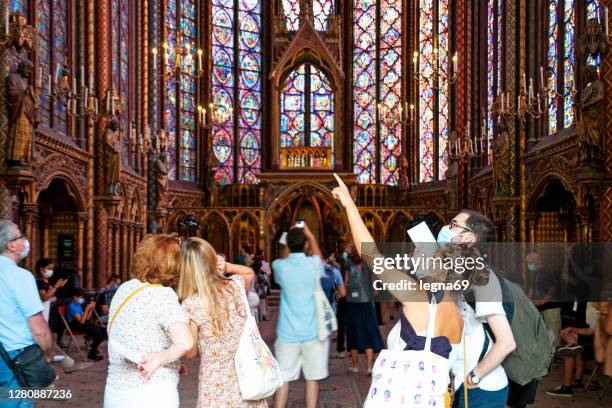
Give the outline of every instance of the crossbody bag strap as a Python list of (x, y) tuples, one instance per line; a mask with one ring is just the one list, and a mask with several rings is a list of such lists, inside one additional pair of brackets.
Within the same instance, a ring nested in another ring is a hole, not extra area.
[(15, 372), (15, 366), (13, 361), (8, 354), (8, 353), (2, 344), (1, 342), (0, 345), (0, 354), (2, 358), (5, 362), (8, 367), (14, 372)]
[(243, 304), (246, 312), (247, 317), (251, 316), (250, 306), (248, 302), (248, 299), (246, 293), (246, 289), (244, 286), (244, 281), (242, 277), (238, 275), (234, 275), (231, 279), (237, 285), (239, 290), (241, 294), (241, 299), (243, 300)]
[(129, 295), (125, 298), (116, 311), (109, 323), (108, 327), (108, 331), (110, 331), (110, 329), (115, 319), (121, 310), (131, 298), (139, 292), (146, 288), (153, 286), (162, 286), (159, 284), (145, 284), (139, 288), (134, 291)]

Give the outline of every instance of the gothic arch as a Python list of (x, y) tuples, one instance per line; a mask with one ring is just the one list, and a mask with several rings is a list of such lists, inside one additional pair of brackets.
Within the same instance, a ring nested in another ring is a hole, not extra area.
[(39, 198), (40, 193), (48, 189), (52, 182), (59, 180), (67, 186), (67, 192), (77, 205), (77, 209), (79, 212), (86, 211), (84, 203), (85, 201), (81, 195), (78, 187), (78, 183), (69, 173), (62, 171), (57, 171), (48, 177), (42, 182), (40, 184), (32, 201), (37, 202)]

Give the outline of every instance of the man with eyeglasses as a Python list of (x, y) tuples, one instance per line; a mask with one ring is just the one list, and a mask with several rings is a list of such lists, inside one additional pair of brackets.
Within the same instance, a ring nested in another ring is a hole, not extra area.
[[(48, 326), (42, 315), (43, 306), (39, 296), (34, 276), (27, 270), (16, 265), (29, 254), (30, 245), (26, 236), (21, 233), (17, 225), (9, 220), (0, 220), (0, 342), (12, 359), (27, 347), (37, 343), (45, 354), (49, 363), (52, 359), (53, 345), (52, 336)], [(0, 357), (0, 398), (2, 407), (33, 407), (33, 400), (9, 400), (7, 396), (10, 390), (16, 390), (20, 387), (13, 373), (4, 360)]]

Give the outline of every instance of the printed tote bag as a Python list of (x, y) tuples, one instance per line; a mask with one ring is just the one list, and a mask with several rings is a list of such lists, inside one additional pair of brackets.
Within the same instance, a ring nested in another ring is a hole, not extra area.
[(436, 311), (436, 301), (433, 297), (429, 307), (428, 327), (424, 350), (401, 350), (400, 344), (389, 344), (390, 349), (382, 350), (373, 367), (371, 386), (364, 405), (365, 408), (391, 407), (396, 408), (405, 407), (416, 408), (420, 407), (427, 408), (434, 407), (441, 408), (445, 407), (445, 398), (450, 379), (449, 374), (449, 360), (432, 352), (431, 347), (431, 340), (434, 334)]

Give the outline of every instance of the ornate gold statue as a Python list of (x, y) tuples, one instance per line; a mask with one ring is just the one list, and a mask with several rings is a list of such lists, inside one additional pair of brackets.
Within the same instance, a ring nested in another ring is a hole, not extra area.
[(580, 109), (580, 119), (578, 122), (578, 135), (580, 147), (580, 151), (581, 163), (602, 159), (602, 138), (604, 126), (604, 84), (598, 77), (597, 69), (591, 65), (587, 65), (584, 70), (585, 81), (586, 85), (580, 95), (579, 107)]
[(164, 206), (168, 190), (168, 169), (167, 146), (167, 139), (165, 130), (159, 129), (157, 140), (159, 145), (157, 147), (158, 152), (154, 165), (155, 177), (156, 209), (159, 209)]
[(493, 175), (495, 191), (495, 195), (500, 196), (506, 196), (509, 194), (510, 166), (510, 149), (509, 140), (510, 136), (508, 130), (503, 121), (498, 124), (498, 134), (495, 140), (493, 148)]
[(24, 60), (19, 63), (17, 72), (14, 72), (8, 75), (6, 87), (9, 119), (9, 129), (7, 137), (7, 144), (6, 161), (9, 166), (21, 166), (26, 167), (31, 165), (33, 146), (34, 130), (37, 124), (38, 97), (34, 88), (30, 83), (34, 73), (34, 65), (29, 60)]
[(104, 136), (104, 160), (106, 180), (106, 193), (113, 195), (118, 195), (120, 191), (121, 152), (121, 142), (120, 127), (118, 119), (112, 118), (108, 124)]

